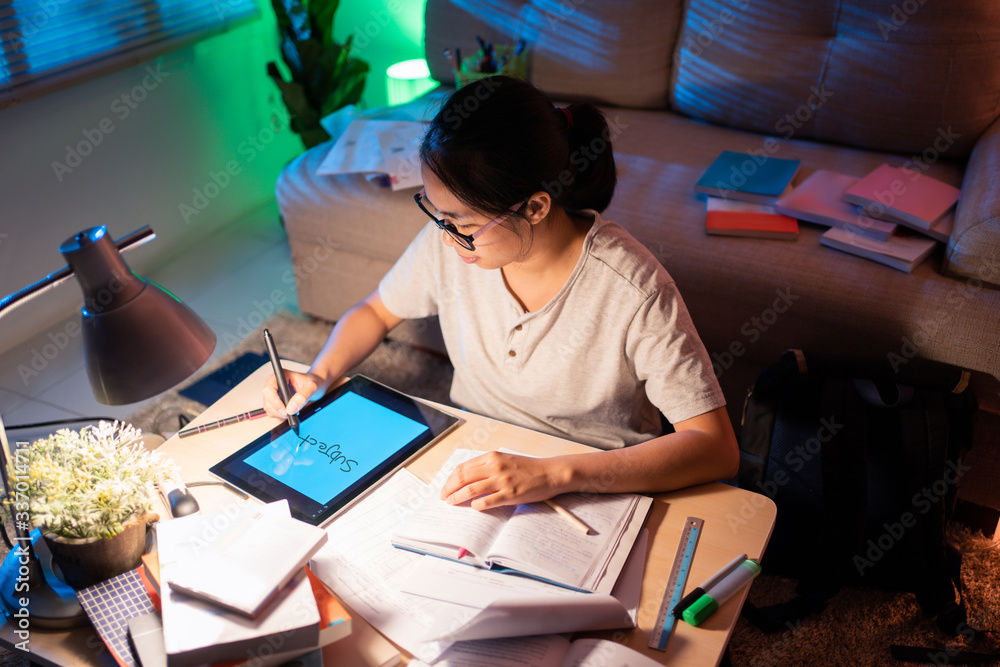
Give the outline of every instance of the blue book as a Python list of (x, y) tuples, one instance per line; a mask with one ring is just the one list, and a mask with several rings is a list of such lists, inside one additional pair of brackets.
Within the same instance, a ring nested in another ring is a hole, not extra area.
[(800, 166), (800, 160), (779, 158), (729, 151), (723, 151), (709, 167), (694, 186), (696, 192), (710, 196), (741, 200), (764, 205), (773, 205), (776, 201), (789, 187)]

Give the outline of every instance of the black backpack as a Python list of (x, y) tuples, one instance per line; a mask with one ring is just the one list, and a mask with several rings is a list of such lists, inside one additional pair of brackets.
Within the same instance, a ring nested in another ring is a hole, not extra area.
[(739, 486), (768, 496), (777, 504), (776, 523), (764, 557), (766, 571), (800, 580), (797, 599), (767, 610), (748, 605), (744, 609), (749, 620), (763, 630), (785, 629), (785, 623), (822, 610), (842, 585), (863, 586), (914, 592), (924, 612), (937, 620), (941, 629), (954, 635), (964, 620), (964, 606), (954, 601), (961, 563), (960, 554), (946, 543), (945, 532), (965, 468), (961, 457), (971, 448), (975, 400), (966, 388), (970, 373), (956, 367), (920, 359), (862, 358), (791, 350), (762, 372), (748, 395), (743, 414)]

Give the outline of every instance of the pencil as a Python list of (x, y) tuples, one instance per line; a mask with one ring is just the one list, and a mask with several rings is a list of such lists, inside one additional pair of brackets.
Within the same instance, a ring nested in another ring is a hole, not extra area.
[(249, 411), (213, 422), (182, 430), (176, 434), (180, 437), (186, 437), (244, 421), (252, 420), (266, 415), (265, 409), (261, 408)]
[(552, 499), (548, 499), (543, 502), (552, 509), (572, 523), (576, 527), (583, 531), (585, 535), (590, 533), (590, 529), (587, 525), (561, 505)]

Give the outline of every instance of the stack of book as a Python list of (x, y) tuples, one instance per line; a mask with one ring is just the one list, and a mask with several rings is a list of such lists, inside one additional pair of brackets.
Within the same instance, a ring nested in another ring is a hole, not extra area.
[[(328, 539), (325, 531), (291, 518), (286, 500), (266, 505), (234, 508), (227, 512), (188, 516), (157, 524), (158, 551), (143, 557), (143, 567), (78, 593), (81, 602), (119, 664), (131, 667), (135, 665), (177, 667), (212, 664), (270, 666), (311, 654), (351, 633), (351, 617), (325, 584), (310, 571), (306, 563)], [(121, 618), (107, 618), (106, 609), (119, 609)]]
[(243, 660), (258, 660), (266, 654), (302, 654), (320, 646), (320, 612), (305, 564), (327, 540), (325, 531), (292, 518), (286, 500), (265, 505), (234, 508), (227, 512), (177, 518), (156, 525), (161, 585), (162, 636), (168, 667), (176, 667)]
[(817, 170), (792, 189), (791, 183), (799, 168), (799, 161), (766, 156), (723, 151), (697, 182), (694, 191), (707, 196), (706, 231), (711, 234), (797, 239), (799, 221), (830, 227), (821, 237), (821, 244), (909, 272), (929, 256), (939, 242), (947, 242), (951, 234), (954, 218), (953, 210), (960, 195), (959, 189), (919, 172), (884, 164), (861, 178), (826, 170)]
[(706, 195), (706, 233), (717, 235), (793, 240), (798, 237), (798, 221), (776, 210), (774, 206), (779, 197), (790, 190), (790, 184), (800, 166), (800, 161), (723, 151), (696, 183), (695, 192)]
[(831, 227), (820, 237), (823, 245), (869, 259), (908, 273), (929, 256), (939, 242), (948, 242), (953, 226), (953, 209), (960, 195), (959, 189), (918, 172), (884, 164), (862, 178), (821, 170), (815, 172), (793, 191), (778, 200), (776, 207), (778, 211), (802, 220)]

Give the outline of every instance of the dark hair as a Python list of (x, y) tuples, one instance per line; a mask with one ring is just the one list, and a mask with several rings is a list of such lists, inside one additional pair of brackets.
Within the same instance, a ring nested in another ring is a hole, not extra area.
[(571, 103), (567, 113), (555, 107), (543, 92), (525, 81), (505, 76), (492, 76), (468, 84), (454, 93), (435, 116), (421, 144), (420, 155), (422, 161), (456, 197), (475, 210), (490, 216), (500, 216), (514, 204), (541, 190), (549, 193), (555, 205), (571, 210), (592, 209), (603, 211), (611, 201), (617, 180), (609, 127), (600, 109), (589, 103)]

